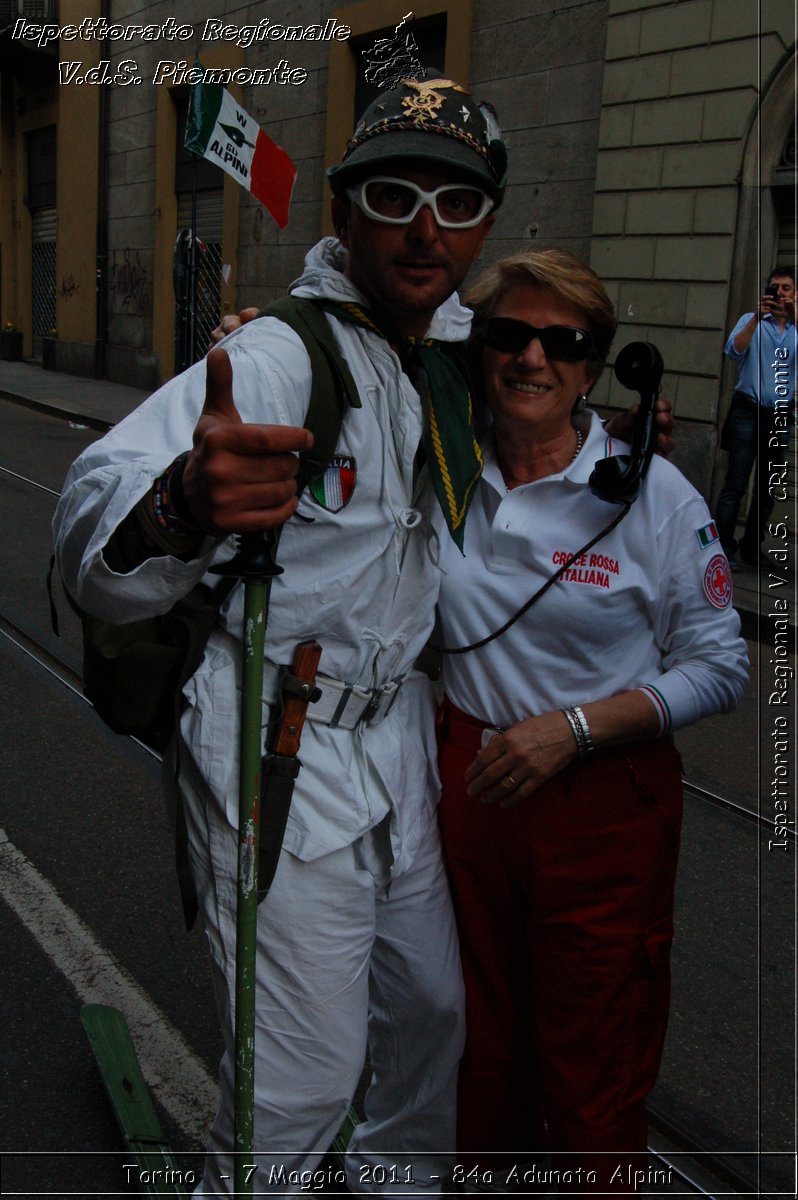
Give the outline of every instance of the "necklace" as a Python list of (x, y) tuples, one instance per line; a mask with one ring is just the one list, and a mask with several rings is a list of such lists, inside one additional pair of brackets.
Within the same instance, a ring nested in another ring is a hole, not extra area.
[[(566, 467), (571, 465), (577, 458), (584, 444), (584, 436), (582, 430), (578, 428), (576, 431), (576, 444), (573, 454)], [(517, 480), (513, 477), (510, 477), (516, 485), (522, 485), (530, 481), (526, 480)], [(506, 482), (506, 494), (514, 489)]]

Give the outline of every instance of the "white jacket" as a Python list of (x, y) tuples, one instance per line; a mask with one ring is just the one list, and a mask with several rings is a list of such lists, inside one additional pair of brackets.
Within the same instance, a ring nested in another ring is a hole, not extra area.
[[(283, 529), (277, 558), (286, 571), (273, 583), (265, 652), (271, 662), (290, 664), (296, 643), (312, 637), (322, 644), (321, 673), (368, 688), (406, 676), (430, 633), (439, 584), (435, 538), (430, 521), (431, 489), (413, 485), (413, 468), (423, 426), (420, 400), (386, 341), (366, 330), (332, 319), (333, 333), (358, 385), (363, 407), (346, 412), (337, 451), (355, 460), (356, 482), (350, 501), (337, 513), (328, 512), (305, 491), (297, 513)], [(230, 557), (234, 543), (207, 539), (198, 557), (188, 563), (166, 556), (147, 560), (127, 576), (113, 573), (101, 553), (116, 527), (176, 455), (189, 448), (205, 394), (205, 367), (201, 362), (167, 384), (77, 460), (69, 472), (54, 521), (59, 568), (67, 588), (87, 611), (111, 621), (133, 620), (166, 610), (202, 577), (212, 562)], [(349, 731), (308, 721), (303, 732), (300, 771), (284, 846), (307, 861), (348, 844), (391, 812), (395, 871), (407, 867), (433, 816), (438, 794), (431, 716), (432, 702), (426, 680), (414, 674), (381, 724)], [(225, 606), (200, 668), (184, 690), (188, 703), (181, 730), (205, 780), (224, 803), (234, 824), (238, 805), (238, 713), (243, 595), (239, 586)], [(303, 425), (310, 389), (310, 364), (303, 344), (286, 325), (270, 317), (243, 327), (224, 342), (232, 364), (234, 400), (243, 420)], [(344, 251), (334, 239), (325, 239), (307, 256), (305, 272), (290, 290), (298, 296), (364, 301), (341, 271)], [(447, 341), (467, 338), (471, 314), (452, 297), (437, 314), (429, 334)]]

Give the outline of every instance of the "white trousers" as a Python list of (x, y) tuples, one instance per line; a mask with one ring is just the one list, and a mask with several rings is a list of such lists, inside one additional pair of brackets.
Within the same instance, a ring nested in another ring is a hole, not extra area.
[[(438, 1193), (450, 1168), (455, 1142), (456, 1078), (464, 1037), (463, 995), (455, 928), (435, 824), (409, 871), (389, 882), (387, 840), (384, 829), (373, 830), (353, 845), (307, 863), (283, 851), (270, 893), (259, 907), (256, 974), (255, 1095), (255, 1194), (299, 1195), (301, 1173), (316, 1172), (345, 1115), (362, 1072), (367, 1045), (373, 1076), (365, 1103), (366, 1121), (357, 1127), (347, 1161), (348, 1188), (361, 1193)], [(185, 784), (190, 859), (210, 948), (215, 990), (226, 1050), (220, 1068), (221, 1104), (209, 1136), (205, 1174), (196, 1196), (232, 1195), (233, 1095), (235, 968), (236, 836), (220, 804), (197, 778)]]

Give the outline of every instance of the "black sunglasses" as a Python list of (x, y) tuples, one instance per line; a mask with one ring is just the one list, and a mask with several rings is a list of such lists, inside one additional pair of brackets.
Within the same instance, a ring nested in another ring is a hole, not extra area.
[(522, 320), (510, 317), (494, 316), (487, 319), (483, 334), (484, 344), (491, 349), (505, 353), (518, 354), (535, 338), (539, 339), (546, 357), (554, 361), (576, 362), (588, 359), (594, 351), (590, 334), (580, 328), (561, 325), (552, 325), (542, 328), (537, 328)]

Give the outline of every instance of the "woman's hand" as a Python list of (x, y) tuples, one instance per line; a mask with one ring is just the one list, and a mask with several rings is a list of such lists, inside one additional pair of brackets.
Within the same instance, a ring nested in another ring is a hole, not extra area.
[(258, 316), (259, 309), (255, 307), (243, 309), (237, 314), (227, 314), (221, 320), (219, 325), (211, 333), (211, 341), (209, 349), (211, 349), (228, 335)]
[[(658, 396), (655, 406), (655, 421), (656, 441), (655, 452), (666, 458), (672, 454), (676, 444), (674, 433), (675, 425), (671, 403), (665, 396)], [(612, 437), (622, 441), (631, 442), (633, 433), (635, 418), (640, 406), (636, 404), (628, 410), (616, 413), (605, 425), (605, 429)]]
[[(541, 716), (525, 719), (492, 738), (476, 757), (465, 775), (468, 795), (479, 797), (481, 801), (507, 807), (529, 797), (543, 784), (576, 759), (578, 754), (576, 739), (568, 720), (562, 711), (552, 711)], [(639, 688), (580, 706), (588, 726), (595, 749), (661, 736), (660, 715), (648, 694)]]
[(568, 720), (562, 712), (554, 711), (541, 716), (526, 719), (495, 736), (479, 753), (465, 774), (469, 795), (478, 796), (483, 803), (498, 803), (500, 807), (508, 807), (530, 796), (544, 783), (555, 775), (577, 757), (576, 741)]

